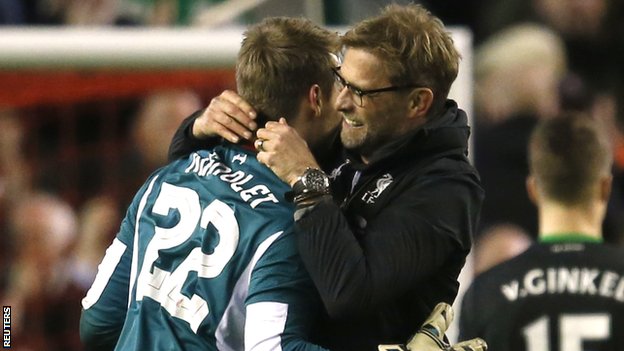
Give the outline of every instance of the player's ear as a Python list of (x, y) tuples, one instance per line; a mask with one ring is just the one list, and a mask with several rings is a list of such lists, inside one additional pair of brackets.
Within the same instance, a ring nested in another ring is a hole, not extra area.
[(539, 200), (539, 193), (538, 191), (535, 177), (531, 175), (529, 175), (526, 180), (526, 188), (528, 195), (529, 199), (533, 202), (533, 204), (537, 205)]
[(317, 117), (321, 115), (323, 105), (322, 92), (320, 86), (315, 84), (310, 87), (308, 95), (308, 103), (315, 115)]

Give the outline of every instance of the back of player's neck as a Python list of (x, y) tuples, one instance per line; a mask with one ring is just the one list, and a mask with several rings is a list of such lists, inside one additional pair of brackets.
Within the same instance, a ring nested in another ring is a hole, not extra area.
[(602, 217), (599, 210), (590, 208), (571, 206), (563, 206), (556, 204), (549, 204), (540, 206), (539, 211), (539, 230), (540, 238), (547, 236), (571, 234), (576, 234), (590, 237), (598, 239), (602, 237), (601, 233), (602, 225)]

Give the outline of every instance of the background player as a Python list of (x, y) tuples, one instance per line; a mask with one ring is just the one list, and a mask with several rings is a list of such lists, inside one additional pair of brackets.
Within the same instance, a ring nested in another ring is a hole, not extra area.
[(602, 244), (601, 228), (611, 188), (611, 173), (612, 157), (608, 140), (595, 121), (585, 115), (566, 115), (561, 117), (540, 122), (531, 137), (529, 147), (530, 174), (527, 181), (529, 195), (538, 207), (539, 219), (539, 242), (520, 255), (477, 276), (465, 295), (460, 316), (460, 338), (481, 337), (487, 341), (492, 350), (502, 351), (513, 350), (539, 351), (544, 350), (579, 351), (584, 350), (621, 350), (624, 343), (624, 250)]

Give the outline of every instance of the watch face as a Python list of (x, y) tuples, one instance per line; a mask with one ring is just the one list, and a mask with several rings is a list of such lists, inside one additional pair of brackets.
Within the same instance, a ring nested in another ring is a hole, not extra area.
[(316, 169), (310, 169), (305, 172), (302, 178), (302, 182), (307, 189), (324, 193), (329, 191), (329, 179), (327, 175), (323, 171)]

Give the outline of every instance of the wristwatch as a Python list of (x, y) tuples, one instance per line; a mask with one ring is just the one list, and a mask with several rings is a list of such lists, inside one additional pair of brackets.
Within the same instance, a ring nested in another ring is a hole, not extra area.
[(328, 175), (320, 169), (308, 167), (293, 185), (293, 192), (295, 198), (330, 194), (330, 181)]

